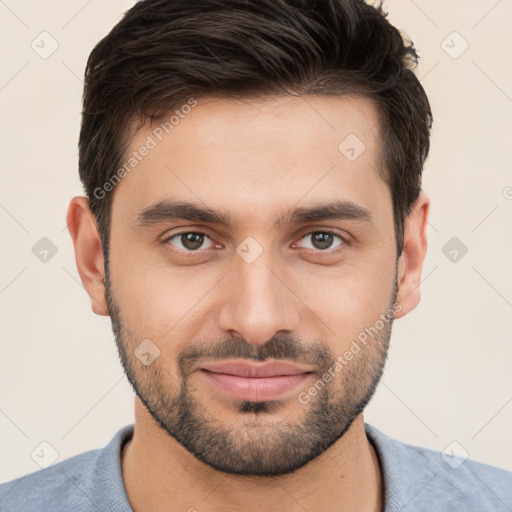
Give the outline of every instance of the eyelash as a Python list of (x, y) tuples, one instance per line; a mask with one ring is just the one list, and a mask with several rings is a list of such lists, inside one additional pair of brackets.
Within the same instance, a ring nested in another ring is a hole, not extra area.
[[(317, 249), (308, 249), (310, 250), (314, 250), (320, 254), (329, 254), (335, 252), (345, 245), (349, 245), (349, 242), (337, 232), (327, 229), (320, 230), (314, 230), (307, 233), (301, 236), (300, 240), (310, 235), (318, 233), (327, 234), (333, 235), (339, 239), (342, 243), (334, 249), (327, 249), (323, 250)], [(184, 230), (170, 236), (166, 238), (163, 242), (165, 244), (178, 237), (184, 234), (191, 234), (201, 235), (211, 239), (208, 234), (202, 231), (198, 230)], [(188, 254), (196, 254), (208, 249), (198, 249), (194, 251), (190, 250), (186, 250), (176, 249), (180, 252), (184, 252)]]

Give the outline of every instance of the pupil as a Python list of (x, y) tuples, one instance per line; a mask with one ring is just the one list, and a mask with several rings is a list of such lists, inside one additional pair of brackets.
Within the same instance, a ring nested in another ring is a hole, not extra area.
[[(323, 233), (319, 232), (319, 233), (314, 234), (313, 239), (314, 240), (314, 244), (320, 249), (324, 249), (328, 248), (332, 245), (332, 241), (333, 235), (329, 233)], [(318, 242), (318, 244), (315, 243)]]
[(183, 245), (188, 249), (194, 250), (198, 248), (202, 245), (203, 241), (203, 235), (202, 235), (198, 233), (186, 233), (181, 236)]

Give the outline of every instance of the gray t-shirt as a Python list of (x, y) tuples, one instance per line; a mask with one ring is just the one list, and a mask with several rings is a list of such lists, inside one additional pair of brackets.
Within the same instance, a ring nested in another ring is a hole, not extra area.
[[(406, 444), (387, 436), (371, 425), (365, 424), (366, 434), (378, 454), (383, 472), (385, 504), (385, 512), (436, 512), (441, 511), (512, 512), (512, 472), (467, 459), (458, 458), (451, 452), (443, 453)], [(88, 451), (54, 464), (49, 467), (10, 481), (0, 485), (0, 512), (131, 512), (121, 473), (121, 447), (133, 436), (133, 423), (120, 429), (104, 448)]]

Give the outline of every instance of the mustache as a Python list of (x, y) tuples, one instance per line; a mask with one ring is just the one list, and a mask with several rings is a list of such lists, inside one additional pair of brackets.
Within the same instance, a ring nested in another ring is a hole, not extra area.
[(214, 360), (239, 359), (246, 359), (261, 362), (268, 360), (287, 360), (292, 362), (318, 366), (321, 370), (326, 370), (335, 363), (334, 355), (324, 343), (317, 341), (310, 343), (306, 343), (289, 334), (277, 334), (263, 344), (255, 345), (248, 342), (244, 339), (232, 336), (217, 342), (205, 341), (190, 345), (182, 351), (178, 357), (178, 367), (182, 375), (186, 377), (199, 360), (204, 359)]

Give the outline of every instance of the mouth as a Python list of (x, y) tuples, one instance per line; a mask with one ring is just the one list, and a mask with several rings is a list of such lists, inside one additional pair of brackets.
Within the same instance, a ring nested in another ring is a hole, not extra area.
[(204, 379), (217, 390), (236, 399), (257, 402), (281, 399), (296, 388), (313, 374), (312, 368), (303, 367), (287, 362), (266, 362), (262, 363), (243, 361), (228, 361), (221, 363), (204, 364), (199, 370)]

